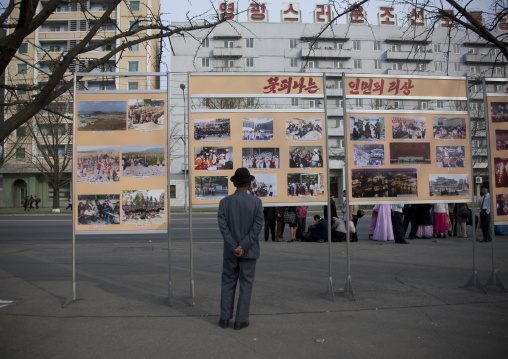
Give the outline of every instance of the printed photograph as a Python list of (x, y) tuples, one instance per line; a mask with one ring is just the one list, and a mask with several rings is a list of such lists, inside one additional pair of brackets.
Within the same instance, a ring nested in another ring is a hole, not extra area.
[(378, 144), (363, 144), (361, 145), (353, 145), (354, 157), (354, 165), (361, 166), (379, 166), (385, 164), (384, 145)]
[(381, 141), (385, 139), (384, 117), (350, 117), (350, 139), (354, 141)]
[(390, 164), (431, 164), (430, 143), (419, 143), (410, 142), (406, 143), (390, 143)]
[(417, 190), (417, 168), (400, 168), (396, 169), (352, 169), (352, 198), (396, 197), (416, 197), (418, 193)]
[(242, 127), (243, 140), (248, 141), (261, 141), (261, 142), (273, 140), (273, 118), (244, 118), (242, 122), (243, 129)]
[(119, 146), (77, 146), (77, 182), (103, 183), (116, 182), (120, 181), (119, 152)]
[(255, 169), (272, 169), (279, 168), (279, 148), (242, 148), (242, 167), (246, 168)]
[(320, 118), (288, 118), (285, 123), (286, 129), (286, 140), (301, 141), (314, 141), (322, 139), (322, 122)]
[(495, 131), (496, 145), (496, 150), (500, 151), (503, 150), (508, 150), (508, 130), (497, 130)]
[(426, 139), (426, 119), (423, 117), (410, 117), (406, 118), (398, 117), (392, 117), (392, 135), (394, 139)]
[(220, 142), (231, 139), (230, 130), (230, 119), (194, 119), (194, 139), (199, 140), (205, 142), (213, 142), (215, 141)]
[(433, 118), (433, 129), (434, 139), (467, 139), (466, 124), (465, 118)]
[(495, 183), (495, 187), (499, 188), (508, 187), (508, 158), (494, 158), (494, 163), (495, 177), (494, 181)]
[(147, 131), (156, 130), (163, 130), (164, 128), (165, 117), (164, 115), (165, 101), (158, 99), (129, 99), (129, 113), (128, 130), (143, 130)]
[(465, 155), (465, 146), (436, 146), (436, 163), (438, 168), (444, 168), (465, 167), (466, 160)]
[(430, 192), (430, 196), (469, 196), (469, 176), (466, 174), (430, 174), (429, 177)]
[(124, 190), (122, 194), (122, 224), (135, 225), (145, 227), (149, 227), (150, 225), (163, 224), (166, 222), (166, 218), (164, 209), (165, 195), (165, 191), (162, 189), (151, 189), (149, 190)]
[(100, 194), (102, 195), (78, 195), (77, 207), (78, 213), (78, 225), (107, 225), (120, 224), (120, 194), (110, 194), (106, 195)]
[(226, 197), (228, 193), (229, 180), (227, 176), (195, 176), (195, 184), (194, 193), (195, 197), (204, 200), (217, 200)]
[(322, 146), (313, 146), (309, 147), (299, 146), (289, 146), (289, 168), (322, 168), (324, 164), (323, 161), (323, 151)]
[(277, 197), (277, 174), (263, 174), (255, 173), (255, 179), (252, 183), (251, 188), (251, 192), (254, 196), (262, 198), (267, 197)]
[(111, 131), (126, 130), (127, 124), (127, 105), (126, 101), (78, 101), (78, 131)]
[(142, 145), (138, 146), (122, 146), (122, 176), (163, 176), (166, 174), (165, 165), (165, 147), (162, 145)]
[(287, 176), (287, 192), (288, 196), (295, 197), (308, 197), (308, 198), (320, 196), (324, 196), (324, 175), (321, 173), (288, 173)]
[(492, 120), (493, 123), (500, 122), (508, 122), (508, 102), (491, 102), (491, 106)]
[(232, 147), (194, 147), (194, 154), (195, 158), (194, 162), (195, 170), (207, 170), (211, 171), (233, 169), (233, 151)]
[(500, 195), (496, 195), (496, 207), (497, 215), (499, 216), (503, 216), (508, 215), (508, 194), (498, 194)]

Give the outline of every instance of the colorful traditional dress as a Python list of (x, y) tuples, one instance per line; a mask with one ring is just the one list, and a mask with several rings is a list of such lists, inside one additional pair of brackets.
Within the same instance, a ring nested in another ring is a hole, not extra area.
[(376, 205), (373, 210), (376, 210), (376, 206), (378, 213), (377, 220), (373, 235), (373, 239), (379, 241), (387, 241), (394, 240), (394, 236), (393, 231), (391, 215), (391, 205), (385, 204)]

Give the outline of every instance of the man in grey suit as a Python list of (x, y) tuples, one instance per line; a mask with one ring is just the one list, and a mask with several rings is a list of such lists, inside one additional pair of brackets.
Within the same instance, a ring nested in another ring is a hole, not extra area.
[(222, 199), (219, 204), (218, 217), (218, 224), (224, 240), (223, 255), (223, 266), (221, 288), (221, 301), (219, 326), (226, 329), (229, 325), (229, 321), (233, 316), (236, 287), (239, 280), (240, 287), (235, 320), (234, 329), (239, 330), (249, 325), (250, 302), (255, 273), (256, 259), (259, 258), (260, 250), (258, 238), (263, 224), (263, 214), (262, 203), (260, 199), (251, 195), (248, 191), (254, 178), (246, 168), (238, 168), (231, 180), (236, 188), (235, 193)]

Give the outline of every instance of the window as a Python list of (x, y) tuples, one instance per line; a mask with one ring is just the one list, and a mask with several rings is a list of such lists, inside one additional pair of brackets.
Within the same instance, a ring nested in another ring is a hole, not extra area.
[(358, 108), (364, 107), (363, 106), (363, 99), (357, 99), (359, 98), (355, 99), (355, 107)]
[(247, 98), (247, 107), (253, 107), (255, 104), (255, 99), (253, 98)]
[(26, 127), (22, 126), (23, 127), (18, 127), (16, 130), (16, 137), (20, 138), (21, 137), (26, 137)]
[(131, 90), (138, 90), (138, 82), (128, 82), (128, 89)]
[(16, 151), (16, 155), (15, 153), (16, 159), (24, 159), (25, 157), (25, 149), (23, 148), (17, 148)]
[(60, 30), (60, 26), (56, 25), (50, 25), (50, 32), (59, 32)]
[(254, 40), (253, 38), (249, 38), (247, 39), (246, 40), (246, 47), (249, 48), (254, 48)]
[(294, 106), (298, 106), (299, 104), (299, 99), (297, 98), (292, 98), (291, 101), (291, 105)]
[(291, 58), (290, 62), (291, 60), (291, 62), (290, 66), (293, 67), (298, 67), (298, 59), (296, 58)]
[(202, 40), (201, 45), (204, 48), (209, 48), (209, 40), (210, 39), (206, 38)]
[(473, 111), (478, 111), (479, 108), (478, 103), (472, 102), (470, 104), (470, 110)]
[(441, 52), (441, 44), (434, 44), (434, 52)]
[(428, 110), (428, 102), (426, 101), (421, 101), (419, 105), (419, 109), (422, 110)]
[(138, 72), (139, 68), (138, 70), (139, 65), (138, 61), (129, 61), (128, 64), (129, 72)]
[(418, 64), (417, 69), (419, 71), (425, 71), (426, 69), (426, 64)]
[(437, 108), (442, 109), (444, 108), (444, 101), (442, 100), (437, 100), (436, 105)]
[(170, 185), (170, 198), (176, 198), (176, 185)]
[(454, 63), (454, 71), (457, 72), (461, 72), (461, 64), (459, 63)]
[(251, 68), (254, 67), (254, 58), (246, 58), (246, 66)]
[(419, 53), (425, 53), (426, 51), (426, 46), (424, 45), (417, 45), (416, 48), (416, 52)]
[(469, 71), (469, 72), (474, 74), (477, 73), (478, 73), (478, 67), (473, 65), (474, 66), (470, 66)]
[(202, 67), (206, 68), (210, 66), (210, 62), (209, 60), (211, 59), (207, 58), (202, 58), (201, 61), (201, 67)]
[(374, 50), (379, 51), (377, 50), (381, 50), (381, 41), (374, 41)]
[(234, 60), (224, 60), (224, 67), (227, 68), (233, 68), (234, 66)]
[(402, 70), (402, 63), (392, 63), (392, 70)]
[(471, 143), (473, 148), (479, 148), (481, 144), (481, 141), (479, 140), (472, 140)]
[(139, 11), (140, 9), (140, 1), (130, 1), (129, 4), (129, 10), (132, 11)]
[(354, 68), (357, 69), (361, 69), (362, 67), (362, 60), (360, 59), (355, 59), (354, 62)]
[(383, 107), (383, 100), (381, 99), (375, 99), (375, 109), (379, 109)]
[(28, 43), (22, 43), (18, 49), (18, 53), (23, 54), (27, 54), (28, 52)]
[(343, 49), (344, 43), (335, 43), (334, 47), (335, 49), (339, 49), (339, 50)]
[(477, 55), (478, 53), (477, 49), (475, 48), (468, 48), (468, 54), (473, 55)]
[(375, 64), (375, 69), (381, 69), (381, 60), (374, 60)]
[(297, 40), (295, 39), (290, 39), (289, 47), (292, 49), (298, 48), (297, 47)]
[(455, 54), (460, 54), (460, 45), (458, 44), (453, 44), (452, 48), (452, 52)]
[(234, 41), (226, 40), (224, 42), (224, 48), (233, 48), (234, 46)]
[(132, 52), (138, 52), (139, 50), (139, 44), (134, 44), (136, 45), (132, 45), (129, 47), (129, 51)]
[(130, 30), (134, 30), (138, 29), (139, 25), (139, 21), (137, 20), (132, 20), (130, 21), (129, 22), (129, 28)]
[(24, 95), (26, 94), (26, 90), (21, 89), (17, 89), (16, 91), (17, 95)]
[(402, 48), (400, 44), (393, 44), (393, 46), (392, 44), (388, 50), (390, 52), (401, 52), (402, 50)]
[(308, 67), (309, 69), (313, 69), (318, 67), (317, 64), (317, 62), (315, 61), (309, 61), (308, 63)]
[(503, 85), (495, 85), (495, 91), (496, 93), (500, 93), (504, 92), (503, 89)]
[(443, 71), (443, 63), (441, 61), (438, 61), (434, 62), (435, 71)]
[[(337, 99), (336, 102), (336, 107), (340, 109), (344, 108), (343, 107), (343, 100), (341, 99)], [(340, 126), (340, 120), (339, 122), (339, 128)]]
[(21, 63), (23, 64), (17, 64), (17, 74), (27, 74), (27, 64)]
[(498, 66), (494, 67), (494, 74), (502, 74), (502, 68)]
[[(61, 52), (61, 46), (57, 45), (50, 45), (48, 51), (51, 52)], [(103, 51), (105, 51), (104, 49)]]
[(342, 61), (335, 61), (334, 63), (334, 67), (338, 69), (343, 69), (344, 67), (344, 62)]
[(354, 40), (353, 43), (353, 49), (357, 51), (360, 51), (361, 49), (361, 41), (359, 40)]
[(318, 108), (317, 100), (309, 100), (309, 108)]

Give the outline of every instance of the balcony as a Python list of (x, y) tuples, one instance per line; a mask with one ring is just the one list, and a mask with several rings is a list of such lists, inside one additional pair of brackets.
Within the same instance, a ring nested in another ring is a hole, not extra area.
[(302, 58), (309, 59), (340, 59), (347, 60), (352, 57), (352, 49), (335, 49), (332, 47), (328, 47), (314, 48), (310, 49), (310, 45), (302, 46), (302, 50), (301, 52)]
[(339, 88), (326, 88), (326, 96), (335, 97), (342, 97), (343, 93), (343, 90)]
[(342, 117), (343, 115), (343, 108), (333, 107), (328, 107), (327, 110), (327, 115), (329, 116)]
[(500, 53), (497, 57), (496, 55), (492, 53), (487, 53), (489, 54), (465, 54), (463, 58), (464, 63), (475, 64), (506, 64), (507, 62), (506, 58), (501, 54)]
[(328, 136), (344, 137), (344, 127), (334, 127), (330, 128), (329, 126), (328, 131)]
[(430, 53), (418, 53), (406, 51), (397, 52), (387, 51), (386, 54), (386, 61), (397, 61), (402, 62), (400, 61), (411, 63), (428, 63), (433, 61), (433, 55)]
[(236, 48), (214, 48), (213, 51), (213, 57), (218, 58), (241, 58), (243, 55), (243, 49), (240, 47)]

